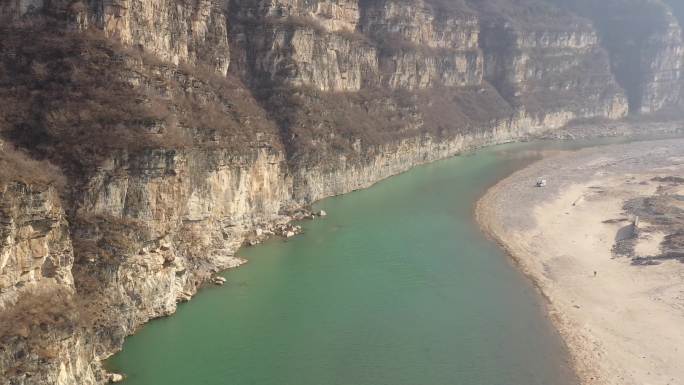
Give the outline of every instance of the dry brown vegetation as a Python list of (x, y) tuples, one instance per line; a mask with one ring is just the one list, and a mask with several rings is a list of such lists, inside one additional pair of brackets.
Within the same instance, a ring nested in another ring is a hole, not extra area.
[(73, 237), (75, 258), (77, 262), (92, 258), (100, 262), (115, 265), (119, 264), (128, 255), (134, 254), (140, 249), (143, 242), (150, 237), (148, 226), (142, 221), (127, 217), (118, 217), (98, 214), (100, 215), (80, 215), (75, 219), (74, 228), (81, 229), (79, 235)]
[[(300, 164), (314, 164), (327, 161), (334, 164), (340, 154), (350, 158), (363, 157), (371, 147), (394, 142), (406, 138), (429, 135), (435, 138), (448, 137), (489, 127), (496, 122), (509, 120), (513, 112), (510, 107), (492, 87), (455, 88), (441, 87), (418, 91), (367, 89), (352, 93), (339, 92), (333, 93), (307, 88), (272, 87), (261, 90), (262, 100), (267, 109), (280, 124), (283, 141), (287, 147), (290, 160)], [(361, 153), (357, 153), (355, 147), (361, 144)]]
[(313, 18), (304, 16), (288, 16), (286, 17), (267, 17), (263, 19), (264, 23), (267, 25), (279, 27), (285, 27), (304, 28), (311, 29), (318, 33), (325, 33), (326, 31), (323, 25)]
[[(540, 30), (551, 31), (558, 30), (563, 31), (569, 29), (576, 29), (578, 25), (587, 28), (591, 28), (587, 20), (578, 17), (562, 7), (556, 6), (547, 0), (489, 0), (485, 1), (479, 0), (466, 0), (468, 5), (477, 11), (483, 23), (490, 23), (494, 22), (498, 24), (508, 23), (518, 29), (529, 31)], [(563, 2), (568, 0), (557, 0)]]
[(28, 338), (32, 336), (37, 337), (41, 331), (46, 331), (50, 329), (63, 330), (68, 330), (74, 327), (78, 318), (78, 311), (71, 292), (63, 286), (56, 284), (42, 283), (33, 289), (23, 291), (16, 303), (0, 313), (0, 344), (6, 337), (17, 337)]
[(25, 151), (16, 149), (13, 145), (0, 142), (0, 184), (11, 182), (19, 182), (28, 184), (51, 185), (62, 191), (66, 186), (66, 179), (59, 168), (55, 166), (46, 160), (38, 161), (31, 158)]
[(122, 151), (132, 153), (157, 148), (183, 149), (193, 146), (207, 146), (241, 150), (247, 149), (246, 143), (254, 142), (257, 131), (267, 138), (277, 137), (277, 128), (264, 117), (264, 113), (237, 79), (224, 77), (205, 65), (176, 67), (162, 62), (143, 51), (119, 46), (96, 31), (81, 33), (71, 32), (56, 21), (47, 17), (0, 26), (0, 116), (0, 135), (37, 159), (48, 159), (65, 170), (70, 177), (83, 178), (103, 161)]
[(4, 27), (1, 31), (0, 49), (4, 54), (0, 63), (0, 70), (5, 76), (0, 77), (0, 104), (2, 120), (2, 134), (17, 145), (27, 149), (38, 159), (53, 159), (57, 164), (80, 171), (84, 166), (96, 163), (118, 149), (134, 149), (153, 144), (137, 122), (150, 114), (144, 104), (144, 95), (134, 89), (121, 78), (122, 63), (107, 42), (95, 34), (78, 35), (64, 31), (49, 20), (37, 20), (14, 27)]

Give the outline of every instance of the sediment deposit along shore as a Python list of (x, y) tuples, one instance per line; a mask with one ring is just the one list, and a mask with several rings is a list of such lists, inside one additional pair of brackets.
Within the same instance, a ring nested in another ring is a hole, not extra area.
[[(549, 312), (568, 345), (583, 384), (622, 385), (671, 385), (684, 383), (684, 266), (684, 139), (607, 146), (558, 155), (538, 162), (512, 175), (491, 188), (478, 203), (477, 216), (482, 227), (505, 248), (522, 269), (538, 286), (548, 300)], [(534, 187), (538, 177), (547, 178), (547, 187)]]

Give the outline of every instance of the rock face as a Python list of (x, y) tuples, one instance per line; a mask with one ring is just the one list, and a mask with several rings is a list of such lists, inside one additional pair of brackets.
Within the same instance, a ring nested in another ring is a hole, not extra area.
[(152, 1), (138, 0), (55, 1), (35, 0), (20, 0), (18, 1), (5, 1), (0, 7), (0, 15), (18, 18), (39, 12), (46, 9), (51, 12), (58, 12), (69, 21), (69, 27), (84, 30), (93, 27), (102, 30), (107, 37), (129, 46), (138, 47), (152, 55), (175, 64), (183, 63), (196, 64), (200, 62), (213, 67), (223, 75), (227, 72), (230, 60), (226, 19), (220, 3), (212, 0), (179, 3), (173, 0)]
[[(178, 1), (174, 0), (60, 1), (22, 0), (0, 2), (0, 138), (18, 148), (0, 153), (0, 385), (100, 384), (114, 377), (103, 371), (99, 362), (119, 350), (124, 339), (150, 319), (171, 314), (219, 271), (243, 263), (234, 253), (250, 235), (262, 236), (269, 227), (292, 231), (287, 214), (318, 199), (359, 189), (420, 164), (457, 154), (467, 148), (510, 141), (557, 128), (579, 118), (618, 119), (628, 114), (656, 111), (681, 102), (682, 32), (675, 16), (682, 18), (682, 11), (654, 0), (613, 0), (601, 2), (537, 0), (440, 0), (292, 0)], [(621, 40), (625, 27), (644, 15), (643, 28)], [(57, 183), (51, 175), (64, 174), (67, 181)]]
[(378, 66), (375, 48), (361, 40), (350, 38), (305, 24), (301, 25), (293, 24), (286, 20), (267, 24), (263, 30), (258, 32), (251, 42), (255, 55), (249, 58), (253, 60), (254, 78), (299, 87), (313, 87), (322, 91), (357, 91), (366, 83), (371, 82), (378, 72)]
[(106, 35), (115, 39), (126, 45), (141, 46), (148, 52), (176, 64), (183, 62), (194, 64), (199, 60), (211, 65), (218, 71), (225, 74), (228, 69), (230, 57), (226, 20), (220, 4), (211, 0), (202, 0), (185, 4), (179, 7), (177, 2), (172, 0), (158, 1), (130, 0), (120, 0), (108, 1), (102, 0), (86, 15), (98, 28), (102, 28)]
[[(0, 349), (0, 363), (1, 383), (72, 383), (95, 384), (95, 375), (89, 361), (93, 356), (84, 342), (83, 335), (77, 326), (77, 312), (74, 305), (74, 280), (72, 274), (74, 258), (69, 226), (62, 202), (56, 188), (35, 180), (25, 182), (13, 181), (8, 183), (8, 172), (3, 171), (0, 186), (0, 334), (2, 342)], [(40, 164), (23, 164), (15, 159), (18, 155), (11, 149), (3, 148), (4, 152), (0, 159), (3, 168), (11, 168), (28, 180), (31, 176), (25, 166), (40, 167)]]
[[(224, 151), (151, 151), (136, 156), (124, 155), (106, 166), (90, 179), (76, 214), (80, 221), (75, 234), (83, 253), (78, 255), (80, 264), (74, 269), (78, 291), (91, 300), (83, 305), (90, 314), (98, 315), (92, 321), (92, 327), (100, 333), (96, 353), (104, 358), (122, 344), (124, 338), (150, 319), (174, 313), (177, 302), (186, 300), (217, 271), (237, 266), (243, 262), (234, 255), (247, 231), (262, 223), (276, 220), (281, 207), (288, 199), (287, 183), (281, 154), (263, 149), (244, 156), (236, 156)], [(112, 312), (113, 307), (126, 310)]]
[(477, 17), (469, 13), (439, 14), (439, 9), (423, 1), (412, 2), (388, 0), (379, 2), (374, 0), (365, 4), (360, 30), (376, 42), (380, 46), (379, 61), (381, 68), (381, 77), (376, 83), (395, 89), (423, 89), (438, 86), (456, 87), (461, 86), (476, 86), (481, 84), (483, 71), (482, 54), (478, 46), (479, 24)]
[(680, 98), (682, 79), (681, 74), (684, 51), (682, 47), (682, 30), (670, 7), (665, 2), (638, 0), (628, 2), (616, 0), (593, 2), (586, 0), (575, 0), (564, 2), (559, 1), (571, 9), (591, 19), (597, 27), (605, 48), (610, 52), (611, 64), (616, 78), (627, 94), (631, 111), (637, 113), (650, 113), (679, 104)]
[(15, 182), (0, 186), (0, 270), (0, 309), (4, 309), (14, 302), (21, 291), (38, 286), (50, 283), (73, 289), (73, 279), (71, 271), (73, 262), (73, 254), (67, 220), (58, 195), (54, 188), (35, 186)]
[[(624, 93), (617, 84), (611, 71), (607, 53), (599, 44), (598, 34), (588, 21), (549, 6), (530, 1), (523, 1), (513, 10), (486, 3), (477, 3), (484, 16), (482, 45), (486, 54), (486, 77), (509, 102), (530, 112), (566, 112), (577, 118), (600, 116), (617, 119), (627, 114), (627, 102)], [(526, 13), (526, 8), (538, 11)]]

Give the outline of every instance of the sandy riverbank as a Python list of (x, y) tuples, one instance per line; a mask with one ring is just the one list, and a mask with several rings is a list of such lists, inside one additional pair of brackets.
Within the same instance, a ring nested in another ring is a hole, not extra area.
[[(497, 184), (478, 202), (477, 217), (484, 229), (507, 249), (525, 273), (533, 279), (548, 300), (550, 314), (567, 343), (583, 384), (619, 385), (684, 385), (684, 260), (678, 252), (684, 234), (676, 235), (677, 231), (684, 231), (684, 178), (684, 157), (684, 140), (678, 139), (593, 148), (551, 157), (529, 166)], [(632, 238), (631, 221), (636, 214), (640, 216), (639, 232)], [(533, 187), (538, 176), (548, 178), (548, 186), (544, 188)]]

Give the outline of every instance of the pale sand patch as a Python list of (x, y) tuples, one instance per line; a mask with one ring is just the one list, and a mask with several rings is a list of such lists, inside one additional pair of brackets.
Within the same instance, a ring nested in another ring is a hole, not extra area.
[[(539, 226), (535, 229), (524, 233), (519, 241), (525, 243), (529, 253), (528, 257), (534, 258), (531, 268), (538, 264), (551, 271), (556, 271), (555, 279), (546, 283), (547, 295), (567, 317), (566, 321), (581, 328), (585, 338), (591, 343), (597, 359), (602, 360), (601, 366), (608, 369), (596, 383), (635, 384), (677, 384), (684, 379), (683, 351), (679, 353), (680, 346), (684, 350), (684, 335), (681, 331), (684, 320), (681, 314), (673, 314), (672, 309), (663, 303), (652, 301), (651, 293), (661, 291), (664, 286), (671, 285), (673, 271), (681, 270), (678, 262), (670, 262), (657, 266), (635, 267), (626, 259), (614, 259), (611, 250), (614, 239), (623, 224), (602, 223), (608, 219), (621, 217), (622, 203), (627, 198), (645, 194), (644, 186), (625, 183), (623, 178), (612, 178), (599, 181), (607, 192), (572, 207), (572, 202), (579, 193), (590, 194), (589, 186), (598, 184), (598, 181), (574, 185), (554, 201), (536, 207), (534, 215)], [(645, 255), (654, 255), (653, 246), (642, 241), (636, 244)], [(571, 260), (572, 268), (568, 269), (569, 261), (559, 263), (558, 256)]]
[[(615, 258), (611, 250), (618, 233), (631, 224), (621, 209), (625, 200), (654, 193), (659, 186), (651, 182), (656, 168), (662, 170), (665, 162), (668, 175), (684, 175), (684, 166), (667, 164), (667, 159), (648, 155), (659, 154), (663, 149), (644, 151), (650, 144), (640, 143), (585, 151), (542, 161), (506, 179), (490, 190), (478, 204), (478, 219), (485, 229), (501, 243), (534, 281), (549, 301), (549, 311), (568, 345), (583, 384), (622, 385), (684, 385), (684, 264), (676, 261), (667, 261), (655, 266), (633, 266), (630, 258)], [(657, 256), (657, 247), (665, 234), (643, 234), (637, 245), (637, 252)], [(542, 173), (554, 175), (549, 184), (556, 187), (547, 190), (530, 187), (529, 180)], [(666, 147), (665, 153), (683, 151), (684, 140), (674, 146)], [(661, 146), (662, 141), (649, 146)]]
[(660, 231), (656, 231), (652, 232), (642, 232), (639, 236), (636, 244), (634, 250), (635, 256), (640, 257), (646, 257), (659, 255), (661, 251), (661, 244), (665, 238), (666, 234)]

